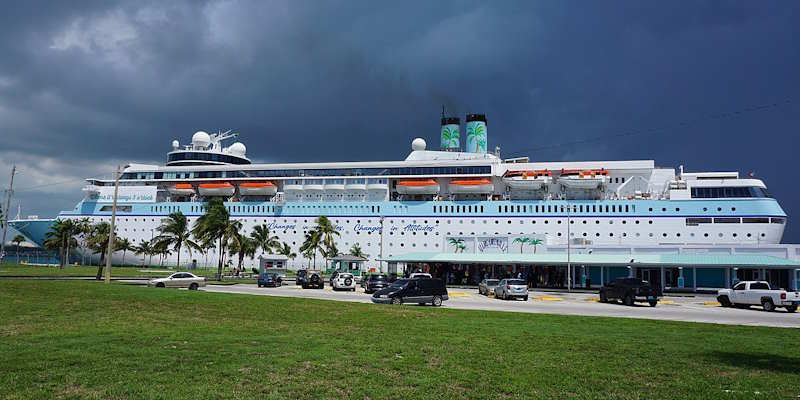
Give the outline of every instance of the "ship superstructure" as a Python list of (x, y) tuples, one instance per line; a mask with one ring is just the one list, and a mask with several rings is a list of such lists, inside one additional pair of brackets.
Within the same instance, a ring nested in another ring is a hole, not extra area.
[[(319, 214), (328, 216), (340, 232), (336, 245), (345, 251), (358, 242), (372, 260), (413, 251), (446, 252), (513, 252), (522, 237), (545, 248), (567, 244), (636, 246), (780, 244), (787, 216), (759, 178), (742, 177), (736, 172), (687, 173), (680, 169), (656, 167), (654, 160), (556, 162), (532, 162), (526, 158), (502, 159), (498, 152), (487, 152), (487, 119), (481, 114), (468, 114), (464, 145), (461, 149), (459, 118), (442, 117), (440, 150), (429, 150), (423, 138), (414, 139), (410, 154), (402, 161), (295, 163), (268, 164), (252, 163), (242, 142), (225, 147), (222, 142), (235, 136), (232, 132), (194, 133), (191, 144), (182, 146), (175, 140), (165, 165), (128, 164), (121, 175), (117, 213), (117, 234), (136, 243), (153, 238), (164, 217), (179, 210), (193, 223), (203, 213), (207, 199), (222, 198), (232, 217), (241, 220), (246, 234), (256, 225), (267, 224), (279, 238), (297, 250)], [(58, 218), (88, 218), (94, 222), (110, 220), (114, 180), (88, 179), (85, 198), (72, 209), (61, 213)], [(39, 244), (43, 241), (43, 230), (24, 220), (14, 224)], [(297, 263), (306, 263), (300, 254)]]

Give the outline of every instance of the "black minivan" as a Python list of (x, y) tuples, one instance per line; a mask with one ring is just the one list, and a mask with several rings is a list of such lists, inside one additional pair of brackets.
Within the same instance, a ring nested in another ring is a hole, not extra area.
[(422, 305), (429, 303), (435, 306), (441, 306), (442, 302), (449, 299), (445, 285), (443, 280), (430, 278), (417, 278), (415, 279), (401, 279), (394, 282), (386, 288), (377, 291), (372, 297), (372, 302), (377, 303), (392, 304), (415, 303)]

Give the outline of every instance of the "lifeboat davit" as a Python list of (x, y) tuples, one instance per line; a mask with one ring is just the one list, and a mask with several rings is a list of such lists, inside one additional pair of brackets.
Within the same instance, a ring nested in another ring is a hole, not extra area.
[(494, 186), (490, 179), (486, 178), (472, 178), (468, 179), (454, 179), (449, 182), (449, 192), (455, 194), (490, 194), (494, 192)]
[(552, 182), (552, 173), (548, 170), (541, 170), (537, 171), (507, 171), (502, 180), (512, 189), (517, 190), (541, 190)]
[(243, 196), (272, 196), (277, 193), (277, 189), (276, 185), (271, 182), (247, 182), (239, 184), (239, 194)]
[(234, 186), (227, 182), (222, 182), (218, 183), (203, 183), (198, 186), (198, 191), (201, 196), (213, 197), (217, 196), (228, 197), (233, 196), (235, 190)]
[(180, 196), (191, 196), (195, 194), (194, 188), (191, 184), (187, 183), (179, 183), (168, 188), (168, 192), (173, 195)]
[(420, 180), (401, 180), (397, 182), (396, 189), (399, 194), (410, 194), (414, 195), (421, 194), (438, 194), (440, 190), (439, 184), (434, 179), (424, 179)]
[(558, 179), (559, 183), (568, 188), (590, 190), (599, 188), (608, 181), (608, 171), (601, 169), (599, 170), (562, 170), (561, 175)]

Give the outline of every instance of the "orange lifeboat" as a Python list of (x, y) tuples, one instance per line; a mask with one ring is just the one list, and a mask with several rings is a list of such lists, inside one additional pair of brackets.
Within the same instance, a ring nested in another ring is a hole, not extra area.
[(239, 194), (243, 196), (272, 196), (277, 193), (277, 189), (276, 185), (271, 182), (245, 182), (240, 184), (239, 185)]
[(590, 170), (562, 170), (559, 178), (559, 182), (566, 187), (576, 189), (583, 189), (588, 190), (597, 189), (607, 182), (608, 175), (609, 175), (608, 171), (604, 169), (594, 170), (588, 169)]
[(548, 170), (525, 170), (521, 171), (507, 171), (504, 175), (503, 180), (512, 190), (540, 190), (544, 188), (552, 182), (552, 172)]
[(169, 193), (173, 195), (180, 196), (191, 196), (195, 194), (194, 188), (191, 184), (187, 183), (178, 183), (168, 188)]
[(463, 179), (454, 179), (449, 182), (449, 191), (454, 194), (491, 194), (494, 190), (494, 186), (491, 180), (487, 178), (467, 178)]
[(219, 182), (217, 183), (201, 183), (198, 187), (198, 191), (201, 196), (212, 197), (219, 197), (217, 196), (228, 197), (232, 196), (235, 192), (235, 187), (228, 182)]
[(438, 194), (440, 190), (439, 184), (434, 179), (418, 179), (414, 180), (401, 180), (397, 181), (396, 189), (398, 193), (403, 194)]

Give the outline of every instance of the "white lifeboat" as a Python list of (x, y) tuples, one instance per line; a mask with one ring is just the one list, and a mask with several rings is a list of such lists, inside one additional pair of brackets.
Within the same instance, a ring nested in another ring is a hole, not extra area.
[(509, 171), (504, 175), (503, 180), (512, 190), (541, 190), (552, 182), (552, 173), (548, 170), (542, 170), (538, 171)]
[(289, 181), (285, 181), (284, 184), (284, 192), (287, 193), (293, 194), (298, 193), (302, 193), (303, 191), (303, 184), (299, 181), (295, 180), (291, 180)]
[(315, 193), (324, 191), (324, 186), (321, 180), (309, 180), (304, 182), (303, 188), (306, 192), (310, 192)]
[(198, 187), (198, 191), (201, 196), (214, 197), (228, 197), (232, 196), (235, 192), (235, 187), (227, 182), (219, 182), (217, 183), (201, 183)]
[(178, 183), (168, 188), (168, 192), (173, 195), (180, 196), (191, 196), (195, 194), (194, 188), (192, 184), (186, 183)]
[(240, 195), (245, 196), (272, 196), (277, 193), (277, 189), (276, 185), (271, 182), (246, 182), (239, 184), (239, 191)]
[(608, 171), (601, 169), (599, 170), (562, 170), (560, 177), (558, 179), (559, 183), (568, 188), (590, 190), (599, 188), (607, 182), (608, 178)]
[(401, 180), (397, 181), (396, 189), (398, 193), (403, 194), (419, 195), (420, 194), (438, 194), (440, 190), (439, 184), (434, 179), (417, 179), (413, 180)]
[(353, 180), (347, 180), (345, 184), (344, 189), (348, 191), (363, 191), (367, 190), (367, 185), (365, 179), (355, 179)]
[(345, 189), (345, 185), (344, 180), (340, 179), (338, 180), (326, 180), (324, 186), (325, 191), (328, 192), (343, 192)]
[(366, 189), (369, 191), (385, 192), (388, 191), (388, 184), (387, 180), (383, 179), (369, 179), (366, 185)]
[(494, 186), (490, 179), (486, 178), (470, 178), (466, 179), (454, 179), (449, 182), (449, 192), (455, 194), (491, 194), (494, 190)]

